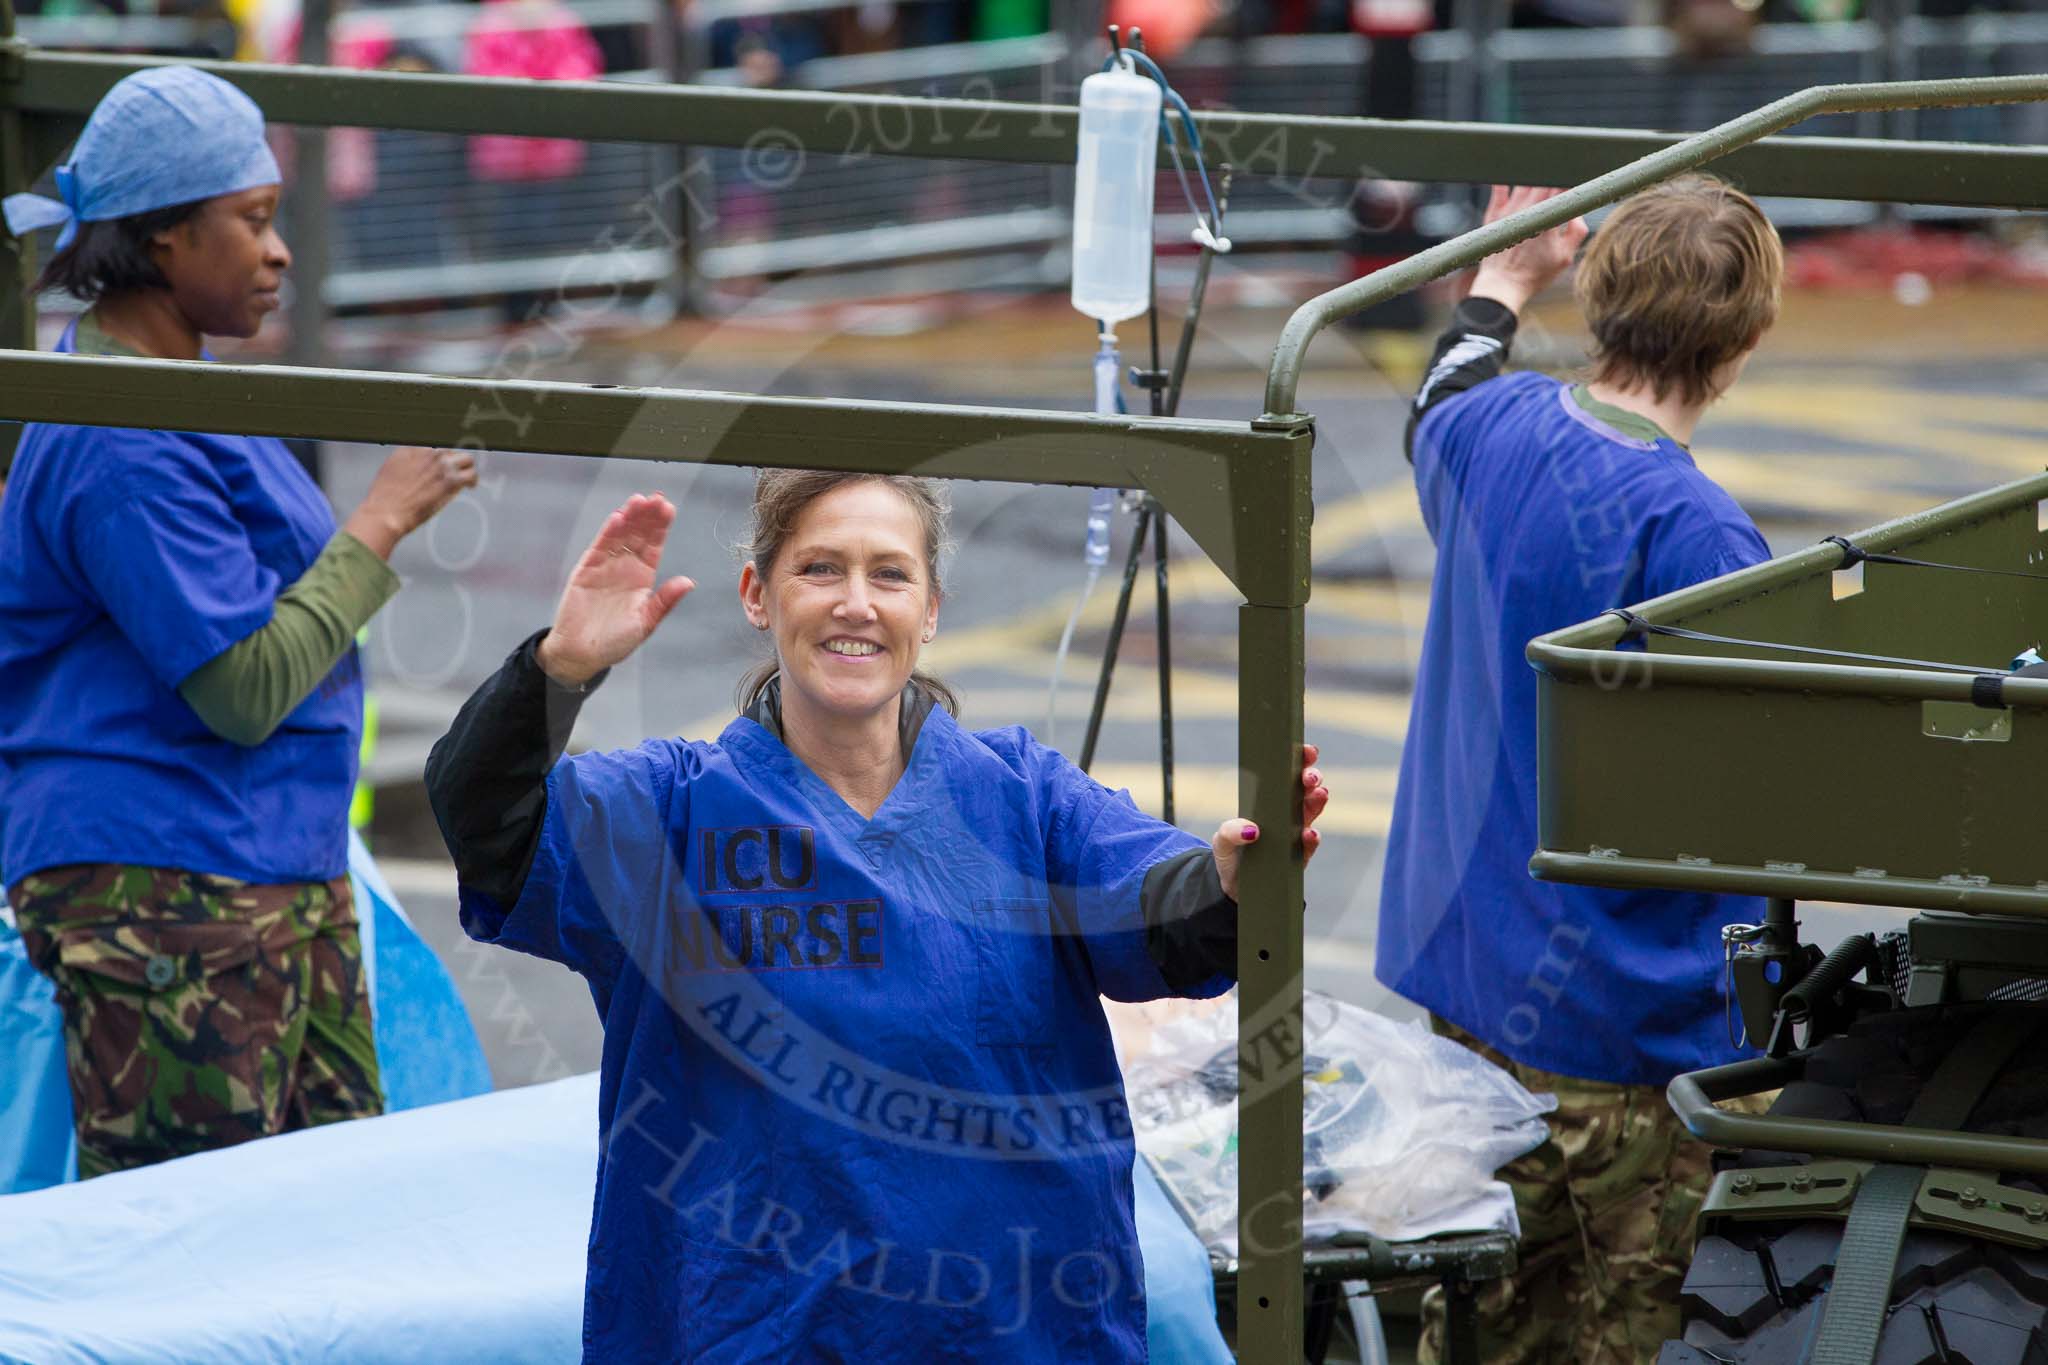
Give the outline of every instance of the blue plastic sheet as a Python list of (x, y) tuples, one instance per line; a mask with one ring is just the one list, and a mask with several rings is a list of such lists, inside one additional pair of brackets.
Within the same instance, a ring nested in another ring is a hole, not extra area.
[(0, 1194), (46, 1186), (75, 1178), (75, 1157), (61, 1020), (50, 982), (31, 966), (18, 933), (8, 916), (0, 913), (0, 1079), (0, 1178)]
[(359, 838), (350, 832), (350, 870), (371, 978), (375, 1040), (387, 1110), (393, 1112), (488, 1093), (493, 1085), (481, 1044), (449, 973), (428, 944), (419, 936)]
[[(349, 866), (371, 983), (375, 1038), (388, 1112), (488, 1093), (492, 1083), (481, 1045), (449, 973), (413, 927), (358, 836), (350, 832)], [(0, 1088), (0, 1194), (37, 1189), (75, 1177), (71, 1102), (65, 1072), (61, 1018), (50, 983), (30, 966), (18, 932), (0, 915), (0, 1074), (8, 1083)]]

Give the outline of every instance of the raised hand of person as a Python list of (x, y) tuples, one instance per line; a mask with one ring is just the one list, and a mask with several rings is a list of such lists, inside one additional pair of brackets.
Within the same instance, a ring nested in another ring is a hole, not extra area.
[[(1261, 831), (1251, 821), (1235, 818), (1223, 823), (1212, 838), (1212, 850), (1222, 888), (1234, 901), (1237, 896), (1237, 873), (1243, 849), (1261, 838)], [(1320, 843), (1320, 833), (1312, 826), (1328, 805), (1330, 793), (1315, 765), (1320, 754), (1317, 746), (1305, 743), (1302, 748), (1303, 822), (1302, 842), (1304, 862), (1313, 857)]]
[[(1568, 269), (1590, 232), (1583, 218), (1574, 218), (1485, 259), (1477, 269), (1470, 291), (1472, 296), (1494, 299), (1518, 314), (1530, 299)], [(1494, 186), (1483, 221), (1492, 224), (1563, 193), (1556, 188)]]
[(677, 509), (664, 496), (635, 494), (610, 515), (573, 569), (549, 631), (536, 650), (542, 670), (562, 685), (577, 687), (628, 657), (695, 586), (690, 578), (678, 576), (659, 581), (656, 570)]
[(478, 473), (474, 456), (468, 452), (413, 446), (397, 447), (380, 468), (364, 498), (342, 528), (382, 558), (388, 559), (397, 543), (433, 517), (460, 492), (477, 484)]

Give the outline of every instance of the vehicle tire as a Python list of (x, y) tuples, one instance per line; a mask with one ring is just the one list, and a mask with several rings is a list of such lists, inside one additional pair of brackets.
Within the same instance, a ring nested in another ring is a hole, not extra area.
[[(1838, 1219), (1721, 1222), (1698, 1245), (1680, 1295), (1684, 1337), (1664, 1346), (1658, 1365), (1800, 1365), (1810, 1356), (1831, 1283), (1843, 1225)], [(1912, 1229), (1907, 1234), (1894, 1274), (1891, 1304), (1875, 1359), (1881, 1365), (2048, 1365), (2048, 1255), (1956, 1234)], [(1941, 1059), (1990, 1010), (2039, 1010), (2048, 1026), (2048, 1006), (2010, 1004), (1973, 1004), (1905, 1010), (1866, 1018), (1811, 1053), (1803, 1080), (1785, 1088), (1771, 1114), (1898, 1124)], [(1969, 1131), (2048, 1139), (2048, 1046), (2024, 1047), (2001, 1071), (1963, 1126)], [(1737, 1166), (1803, 1165), (1807, 1157), (1752, 1151), (1738, 1157)], [(2041, 1179), (2007, 1174), (2003, 1184), (2042, 1191)]]

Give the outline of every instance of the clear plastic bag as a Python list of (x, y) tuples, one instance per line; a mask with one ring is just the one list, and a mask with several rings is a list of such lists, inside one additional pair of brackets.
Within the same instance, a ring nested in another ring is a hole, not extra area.
[[(1298, 1051), (1304, 1063), (1304, 1236), (1311, 1244), (1361, 1232), (1400, 1242), (1455, 1231), (1502, 1230), (1519, 1235), (1510, 1191), (1493, 1173), (1549, 1137), (1542, 1115), (1556, 1108), (1553, 1096), (1531, 1094), (1507, 1072), (1417, 1023), (1399, 1023), (1373, 1012), (1311, 991), (1301, 1017), (1261, 1030), (1249, 1052), (1254, 1065), (1263, 1069)], [(1137, 1145), (1205, 1244), (1230, 1255), (1236, 1251), (1238, 1041), (1234, 1006), (1150, 1014), (1144, 1037), (1126, 1037), (1125, 1073)]]

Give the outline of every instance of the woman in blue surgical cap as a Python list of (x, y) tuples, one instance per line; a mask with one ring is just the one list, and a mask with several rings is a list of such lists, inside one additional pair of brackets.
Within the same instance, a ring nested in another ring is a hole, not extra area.
[[(399, 586), (387, 562), (394, 546), (476, 479), (470, 456), (411, 447), (390, 455), (357, 510), (338, 528), (322, 492), (277, 439), (31, 423), (24, 431), (0, 513), (0, 872), (32, 961), (55, 982), (63, 1013), (83, 1177), (382, 1109), (361, 951), (346, 875), (346, 812), (355, 780), (363, 697), (355, 633)], [(206, 336), (252, 337), (277, 303), (291, 257), (275, 226), (280, 178), (257, 106), (227, 82), (194, 69), (166, 65), (125, 77), (101, 100), (56, 180), (60, 201), (16, 194), (3, 204), (11, 233), (61, 228), (36, 290), (62, 289), (91, 305), (58, 341), (59, 352), (176, 360), (207, 359)]]

